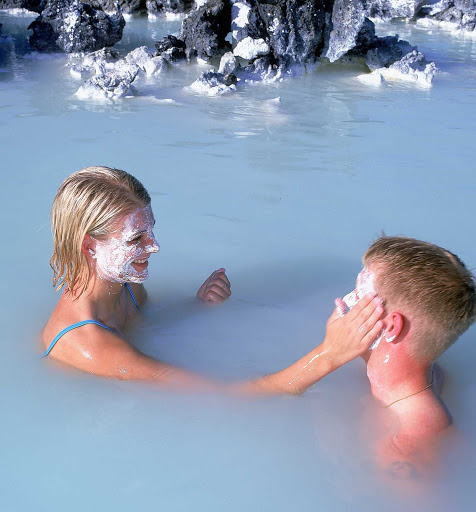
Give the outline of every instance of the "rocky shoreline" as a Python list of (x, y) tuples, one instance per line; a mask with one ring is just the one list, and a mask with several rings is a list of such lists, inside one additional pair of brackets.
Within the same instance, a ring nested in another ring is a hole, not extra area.
[[(298, 75), (327, 62), (353, 63), (365, 66), (369, 71), (358, 77), (365, 83), (377, 85), (388, 80), (404, 80), (424, 86), (430, 86), (438, 70), (435, 63), (426, 61), (425, 57), (417, 48), (395, 36), (377, 37), (373, 20), (405, 19), (432, 26), (439, 23), (451, 24), (461, 33), (476, 34), (476, 0), (441, 0), (434, 4), (424, 0), (270, 0), (203, 0), (197, 1), (119, 0), (0, 0), (0, 9), (26, 9), (40, 14), (28, 27), (33, 32), (29, 41), (32, 49), (41, 52), (63, 52), (71, 54), (69, 66), (72, 76), (87, 81), (78, 89), (77, 96), (82, 99), (114, 100), (130, 94), (136, 77), (142, 74), (149, 76), (165, 72), (171, 66), (190, 61), (203, 62), (215, 67), (202, 73), (189, 89), (196, 93), (214, 95), (232, 92), (250, 82), (271, 82)], [(121, 58), (111, 47), (121, 39), (125, 22), (124, 15), (136, 13), (158, 14), (170, 13), (183, 15), (181, 30), (177, 37), (170, 35), (157, 42), (154, 49), (140, 47)]]

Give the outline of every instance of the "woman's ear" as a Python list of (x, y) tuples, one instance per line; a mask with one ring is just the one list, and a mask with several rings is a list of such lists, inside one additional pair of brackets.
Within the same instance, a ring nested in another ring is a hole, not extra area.
[(392, 342), (397, 343), (399, 342), (398, 338), (402, 331), (404, 327), (404, 317), (401, 313), (397, 312), (391, 312), (386, 316), (385, 323), (386, 324), (385, 328), (384, 337), (387, 342)]
[(87, 233), (84, 237), (82, 245), (81, 252), (86, 255), (89, 255), (94, 256), (95, 254), (96, 245), (96, 241), (88, 234)]

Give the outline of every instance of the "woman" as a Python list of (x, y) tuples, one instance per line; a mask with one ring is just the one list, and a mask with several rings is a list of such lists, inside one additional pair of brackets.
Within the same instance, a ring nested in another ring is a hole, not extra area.
[[(54, 251), (50, 263), (53, 270), (53, 281), (57, 291), (64, 287), (62, 296), (43, 330), (42, 341), (46, 356), (84, 371), (98, 375), (123, 379), (141, 379), (154, 381), (176, 388), (195, 389), (199, 388), (212, 389), (218, 385), (188, 371), (177, 368), (144, 355), (129, 344), (124, 337), (125, 329), (132, 324), (147, 296), (143, 283), (148, 278), (148, 257), (160, 249), (152, 231), (155, 223), (151, 207), (149, 194), (138, 180), (124, 171), (103, 167), (89, 167), (74, 173), (66, 179), (57, 192), (52, 209), (51, 216), (54, 239)], [(341, 319), (336, 310), (329, 320), (324, 342), (302, 359), (280, 372), (250, 382), (234, 385), (237, 390), (261, 393), (301, 393), (321, 378), (367, 350), (381, 328), (379, 318), (384, 310), (378, 298), (369, 295)], [(217, 270), (206, 280), (197, 293), (199, 299), (216, 303), (223, 302), (231, 295), (230, 284), (223, 268)]]

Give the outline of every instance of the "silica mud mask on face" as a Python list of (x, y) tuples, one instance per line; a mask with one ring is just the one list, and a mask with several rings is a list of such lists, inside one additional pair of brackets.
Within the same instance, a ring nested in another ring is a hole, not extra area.
[[(376, 293), (374, 286), (375, 275), (366, 267), (364, 267), (357, 277), (356, 283), (356, 287), (354, 290), (343, 297), (343, 301), (349, 310), (353, 308), (367, 293)], [(384, 335), (384, 328), (370, 347), (370, 351), (378, 346)], [(344, 315), (346, 311), (340, 311), (340, 316)]]
[(148, 278), (148, 259), (150, 254), (158, 251), (159, 247), (153, 233), (154, 219), (151, 207), (147, 206), (132, 213), (124, 218), (120, 226), (105, 241), (97, 241), (95, 255), (97, 272), (100, 278), (111, 282), (123, 282), (142, 283)]

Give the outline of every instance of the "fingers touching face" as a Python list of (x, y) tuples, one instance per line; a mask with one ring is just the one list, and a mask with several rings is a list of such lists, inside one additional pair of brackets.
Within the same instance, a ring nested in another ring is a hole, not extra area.
[(357, 277), (356, 282), (356, 288), (351, 292), (344, 296), (343, 300), (349, 309), (352, 309), (366, 294), (371, 293), (375, 293), (375, 289), (374, 285), (375, 275), (370, 271), (368, 267), (364, 267)]
[[(349, 314), (351, 310), (356, 315), (370, 303), (371, 297), (376, 295), (375, 285), (374, 287), (375, 279), (375, 275), (368, 267), (364, 267), (357, 277), (356, 282), (356, 288), (342, 299), (345, 304), (349, 309)], [(377, 347), (382, 339), (384, 334), (384, 329), (380, 328), (380, 332), (375, 333), (375, 339), (369, 349), (373, 349)]]

